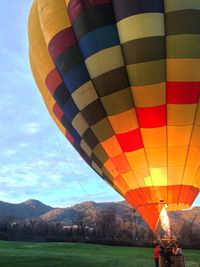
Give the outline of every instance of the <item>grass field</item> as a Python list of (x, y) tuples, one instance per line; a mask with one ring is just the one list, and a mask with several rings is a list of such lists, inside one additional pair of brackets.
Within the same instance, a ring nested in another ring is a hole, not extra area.
[[(31, 243), (9, 242), (0, 241), (0, 267), (150, 267), (154, 266), (152, 258), (153, 249), (149, 248), (125, 247), (119, 247), (85, 244), (63, 243)], [(200, 251), (196, 250), (184, 250), (184, 254), (186, 259), (186, 267), (200, 267)]]

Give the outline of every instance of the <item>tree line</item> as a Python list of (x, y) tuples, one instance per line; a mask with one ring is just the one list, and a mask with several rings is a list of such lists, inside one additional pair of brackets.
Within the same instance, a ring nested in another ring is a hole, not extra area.
[[(0, 218), (0, 239), (5, 240), (28, 241), (51, 241), (68, 242), (66, 241), (75, 242), (86, 242), (106, 244), (144, 246), (151, 246), (156, 239), (165, 234), (162, 230), (160, 226), (158, 228), (159, 236), (152, 233), (152, 232), (142, 219), (137, 212), (129, 208), (126, 209), (121, 216), (116, 212), (115, 208), (110, 208), (106, 210), (99, 210), (95, 211), (89, 209), (80, 211), (78, 216), (74, 218), (71, 225), (64, 225), (63, 223), (56, 221), (50, 221), (37, 219), (18, 220), (11, 217), (4, 217)], [(183, 247), (200, 248), (200, 230), (195, 223), (197, 217), (196, 213), (191, 220), (171, 221), (171, 234), (176, 237)]]

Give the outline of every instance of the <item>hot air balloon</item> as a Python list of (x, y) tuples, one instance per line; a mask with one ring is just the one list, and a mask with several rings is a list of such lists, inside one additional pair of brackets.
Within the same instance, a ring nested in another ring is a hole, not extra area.
[(59, 128), (85, 161), (138, 211), (154, 232), (158, 224), (159, 214), (165, 205), (168, 210), (177, 210), (190, 207), (197, 196), (200, 188), (200, 1), (195, 0), (92, 0), (35, 0), (30, 11), (28, 28), (29, 34), (30, 61), (33, 75), (49, 112)]

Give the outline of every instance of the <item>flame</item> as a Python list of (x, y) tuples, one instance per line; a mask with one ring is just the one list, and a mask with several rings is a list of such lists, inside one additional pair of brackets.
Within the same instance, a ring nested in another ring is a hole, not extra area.
[(163, 229), (167, 234), (169, 237), (170, 235), (170, 227), (169, 218), (167, 214), (166, 208), (166, 204), (162, 209), (160, 213), (160, 217), (161, 225)]

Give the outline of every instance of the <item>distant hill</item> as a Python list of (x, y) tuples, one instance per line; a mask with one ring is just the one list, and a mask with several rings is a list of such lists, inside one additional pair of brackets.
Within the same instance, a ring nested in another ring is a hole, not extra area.
[(0, 218), (11, 217), (19, 219), (26, 219), (40, 216), (41, 215), (48, 212), (53, 209), (52, 207), (48, 206), (37, 200), (30, 199), (26, 201), (18, 204), (13, 204), (5, 202), (0, 201)]
[(171, 212), (168, 214), (171, 219), (171, 220), (179, 222), (181, 220), (187, 221), (190, 222), (195, 218), (195, 224), (196, 226), (200, 226), (200, 207), (198, 206), (199, 207), (194, 207), (188, 210), (184, 210)]
[[(45, 220), (52, 221), (59, 221), (63, 223), (68, 225), (73, 224), (73, 221), (79, 216), (81, 212), (87, 212), (87, 210), (95, 214), (97, 210), (98, 211), (101, 211), (110, 209), (114, 209), (117, 215), (119, 216), (123, 216), (123, 215), (127, 209), (132, 209), (134, 214), (138, 212), (132, 208), (126, 201), (116, 202), (110, 202), (98, 203), (94, 202), (90, 201), (92, 202), (85, 202), (78, 204), (75, 205), (71, 207), (59, 209), (59, 208), (50, 211), (40, 216), (40, 218)], [(178, 221), (182, 220), (187, 221), (191, 221), (196, 215), (195, 224), (200, 225), (200, 207), (194, 207), (194, 208), (187, 210), (178, 211), (170, 212), (169, 215), (171, 221)]]
[(98, 211), (105, 211), (109, 209), (114, 209), (115, 211), (118, 215), (122, 215), (126, 208), (130, 208), (129, 204), (125, 201), (119, 202), (109, 202), (97, 203), (92, 201), (88, 201), (78, 204), (77, 204), (71, 207), (63, 208), (59, 209), (59, 208), (54, 209), (40, 216), (41, 219), (51, 221), (59, 221), (63, 223), (68, 225), (73, 224), (73, 222), (76, 218), (80, 216), (81, 212), (87, 213), (88, 209), (91, 213), (95, 214)]

